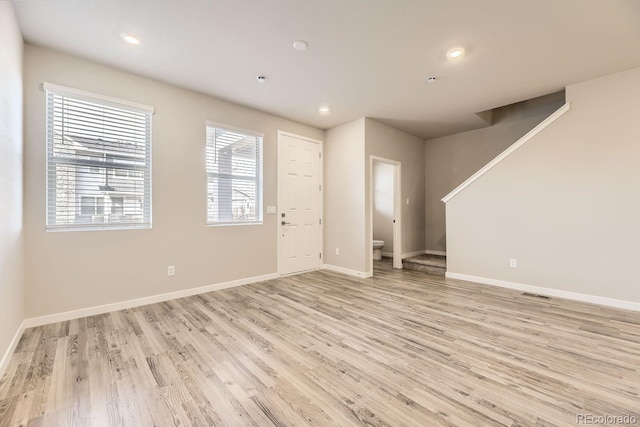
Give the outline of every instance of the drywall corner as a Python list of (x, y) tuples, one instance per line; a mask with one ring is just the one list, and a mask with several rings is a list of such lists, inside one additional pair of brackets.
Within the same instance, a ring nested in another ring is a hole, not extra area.
[(329, 129), (326, 133), (324, 148), (324, 238), (323, 263), (352, 271), (368, 271), (365, 262), (365, 247), (366, 243), (365, 224), (365, 119), (360, 119)]
[(4, 355), (0, 363), (0, 378), (9, 361), (11, 354), (17, 343), (25, 315), (24, 285), (23, 232), (23, 119), (22, 66), (23, 42), (16, 18), (12, 3), (2, 1), (0, 5), (0, 201), (0, 264), (0, 355)]

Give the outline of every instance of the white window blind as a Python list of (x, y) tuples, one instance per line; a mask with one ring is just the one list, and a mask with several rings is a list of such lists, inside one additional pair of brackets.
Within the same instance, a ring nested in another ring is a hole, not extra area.
[(253, 223), (261, 223), (263, 219), (262, 205), (263, 177), (262, 173), (263, 163), (263, 140), (262, 135), (214, 126), (208, 124), (206, 130), (207, 207), (207, 223), (215, 225)]
[(47, 230), (129, 228), (147, 228), (151, 226), (151, 108), (52, 85), (45, 85), (47, 104)]

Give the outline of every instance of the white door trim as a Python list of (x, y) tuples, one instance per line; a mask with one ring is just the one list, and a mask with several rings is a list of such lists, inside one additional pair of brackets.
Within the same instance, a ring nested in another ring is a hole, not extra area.
[[(367, 250), (372, 253), (373, 229), (374, 190), (373, 181), (373, 162), (380, 162), (394, 166), (394, 219), (395, 221), (393, 231), (393, 268), (402, 269), (402, 219), (401, 166), (401, 162), (377, 156), (370, 155), (369, 168), (369, 221), (370, 227), (368, 235)], [(369, 271), (373, 272), (373, 257), (370, 255), (370, 264)]]
[(277, 261), (277, 271), (278, 275), (282, 276), (280, 257), (281, 249), (280, 229), (279, 226), (280, 218), (278, 214), (280, 206), (277, 199), (279, 192), (279, 184), (278, 179), (279, 173), (278, 166), (278, 153), (281, 136), (287, 136), (303, 140), (314, 143), (319, 144), (320, 159), (319, 166), (319, 181), (321, 184), (321, 188), (319, 194), (319, 213), (321, 222), (319, 228), (319, 234), (318, 239), (320, 252), (323, 258), (319, 260), (318, 269), (322, 268), (324, 261), (323, 241), (324, 229), (324, 212), (323, 208), (324, 194), (323, 166), (324, 156), (323, 151), (324, 141), (296, 134), (285, 131), (277, 130), (276, 153), (276, 206), (277, 208), (276, 221)]
[(305, 136), (296, 134), (290, 132), (278, 130), (277, 133), (278, 139), (279, 141), (280, 136), (287, 136), (315, 143), (320, 144), (320, 147), (323, 148), (323, 141)]

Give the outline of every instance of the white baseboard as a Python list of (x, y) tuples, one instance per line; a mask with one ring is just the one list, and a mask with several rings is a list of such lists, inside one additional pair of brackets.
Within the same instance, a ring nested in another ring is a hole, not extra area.
[(381, 252), (381, 255), (384, 257), (393, 258), (393, 252)]
[(135, 299), (108, 304), (64, 312), (32, 318), (26, 319), (24, 323), (27, 328), (65, 321), (130, 308), (186, 297), (209, 292), (279, 278), (277, 273), (264, 275), (235, 280), (204, 286)]
[(23, 321), (20, 325), (9, 346), (2, 357), (0, 361), (0, 381), (9, 365), (9, 363), (13, 354), (26, 327), (26, 321)]
[(363, 272), (350, 269), (329, 264), (323, 264), (322, 269), (340, 273), (347, 275), (364, 278), (372, 277), (373, 273), (372, 271), (367, 272)]
[(449, 278), (462, 280), (521, 291), (535, 294), (561, 298), (589, 303), (618, 308), (636, 311), (640, 311), (640, 302), (636, 302), (609, 298), (574, 292), (523, 284), (512, 282), (469, 275), (450, 272), (446, 272), (446, 277)]
[(426, 250), (422, 250), (420, 251), (416, 251), (403, 254), (401, 255), (402, 259), (408, 258), (425, 254), (436, 255), (442, 256), (446, 256), (446, 252), (438, 251)]

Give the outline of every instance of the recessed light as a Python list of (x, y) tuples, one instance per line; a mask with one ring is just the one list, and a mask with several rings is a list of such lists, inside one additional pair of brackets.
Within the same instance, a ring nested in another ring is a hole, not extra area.
[(331, 110), (330, 109), (328, 106), (324, 105), (323, 105), (319, 107), (318, 110), (321, 114), (329, 114)]
[(465, 52), (465, 49), (461, 47), (451, 48), (447, 53), (447, 57), (450, 59), (458, 59), (464, 56)]
[(298, 51), (304, 51), (308, 49), (308, 42), (307, 42), (303, 40), (295, 40), (293, 44), (293, 48)]
[(132, 45), (140, 45), (140, 40), (135, 36), (131, 34), (127, 33), (122, 33), (121, 36), (122, 39), (128, 43)]
[(260, 75), (256, 77), (257, 81), (260, 83), (265, 83), (267, 81), (267, 77), (263, 75)]

